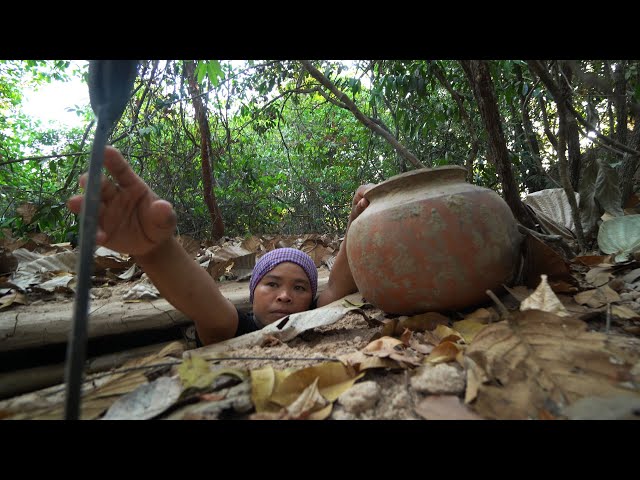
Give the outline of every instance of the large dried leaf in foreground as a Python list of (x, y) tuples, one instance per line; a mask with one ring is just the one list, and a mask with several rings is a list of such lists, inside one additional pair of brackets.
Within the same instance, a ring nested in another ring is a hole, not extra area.
[(257, 413), (281, 411), (281, 407), (270, 400), (272, 394), (282, 381), (294, 371), (294, 369), (274, 370), (272, 366), (268, 365), (259, 369), (253, 369), (250, 371), (251, 385), (251, 400)]
[(353, 369), (338, 362), (326, 362), (314, 366), (301, 369), (296, 371), (285, 378), (280, 384), (276, 386), (270, 400), (282, 406), (288, 406), (296, 400), (305, 389), (317, 379), (318, 381), (318, 389), (321, 395), (332, 403), (342, 393), (350, 388), (365, 373), (357, 374)]
[(465, 352), (486, 375), (486, 383), (479, 387), (476, 401), (472, 404), (475, 411), (485, 418), (498, 419), (517, 419), (538, 418), (541, 411), (554, 407), (560, 409), (586, 396), (610, 396), (630, 392), (621, 385), (631, 378), (630, 371), (640, 356), (640, 341), (635, 341), (632, 347), (628, 347), (629, 339), (622, 342), (615, 337), (588, 331), (586, 323), (571, 317), (563, 317), (535, 310), (530, 310), (523, 312), (515, 312), (509, 320), (490, 325), (481, 331)]
[(160, 377), (150, 383), (141, 385), (135, 390), (121, 397), (113, 403), (103, 418), (103, 420), (146, 420), (155, 417), (163, 412), (175, 403), (179, 398), (182, 391), (182, 386), (179, 378), (171, 377)]

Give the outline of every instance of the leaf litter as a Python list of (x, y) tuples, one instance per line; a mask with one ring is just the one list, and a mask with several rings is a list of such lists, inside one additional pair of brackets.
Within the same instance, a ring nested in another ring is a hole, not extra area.
[[(202, 356), (181, 342), (154, 354), (132, 360), (114, 371), (88, 377), (83, 393), (82, 419), (149, 418), (172, 419), (516, 419), (636, 418), (640, 379), (640, 302), (640, 264), (636, 261), (612, 263), (611, 256), (584, 256), (568, 261), (552, 249), (542, 247), (539, 241), (534, 251), (544, 260), (535, 262), (537, 279), (506, 287), (499, 300), (508, 306), (508, 315), (500, 314), (491, 301), (462, 312), (427, 312), (409, 317), (386, 314), (355, 295), (342, 301), (339, 317), (324, 324), (317, 320), (273, 342), (238, 344), (225, 351)], [(221, 260), (227, 263), (221, 276), (233, 281), (233, 259), (227, 252), (236, 251), (252, 261), (270, 246), (302, 246), (316, 253), (316, 263), (328, 263), (337, 246), (314, 237), (293, 240), (282, 237), (263, 238), (251, 237), (228, 248)], [(0, 418), (63, 418), (61, 390), (59, 386), (0, 401)], [(135, 276), (135, 265), (108, 252), (102, 252), (108, 270), (116, 269), (122, 282)], [(442, 380), (444, 374), (455, 377), (455, 393), (451, 394), (424, 385)], [(8, 308), (25, 299), (23, 294), (8, 284), (2, 306)], [(38, 261), (43, 256), (33, 252), (18, 252), (18, 263)], [(207, 250), (190, 241), (195, 256)], [(33, 275), (43, 275), (43, 269), (35, 269)], [(256, 252), (251, 258), (242, 252)]]

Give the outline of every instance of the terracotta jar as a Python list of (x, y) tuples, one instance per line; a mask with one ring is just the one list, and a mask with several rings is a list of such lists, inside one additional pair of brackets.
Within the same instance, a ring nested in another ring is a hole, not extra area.
[(505, 201), (495, 191), (465, 183), (465, 168), (451, 165), (430, 169), (422, 169), (395, 176), (369, 189), (364, 196), (371, 202), (363, 213), (351, 224), (347, 239), (347, 257), (357, 286), (365, 299), (388, 313), (407, 314), (460, 309), (491, 300), (486, 294), (487, 288), (495, 291), (515, 277), (518, 268), (521, 239), (514, 216)]

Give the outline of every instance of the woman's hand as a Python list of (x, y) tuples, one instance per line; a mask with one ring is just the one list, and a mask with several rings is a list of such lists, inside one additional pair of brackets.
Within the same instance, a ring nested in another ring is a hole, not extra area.
[[(117, 251), (133, 255), (145, 255), (172, 236), (177, 223), (176, 215), (170, 203), (159, 198), (141, 178), (134, 172), (118, 150), (112, 147), (106, 147), (105, 152), (104, 165), (114, 178), (114, 182), (102, 176), (101, 203), (99, 211), (99, 223), (96, 235), (96, 243)], [(84, 195), (77, 195), (68, 199), (67, 206), (74, 213), (79, 215)], [(80, 187), (85, 188), (88, 174), (84, 173), (80, 179)]]
[(369, 201), (364, 197), (364, 193), (376, 184), (363, 184), (358, 187), (356, 191), (352, 200), (352, 209), (349, 218), (346, 231), (348, 232), (349, 228), (351, 224), (365, 209), (369, 205)]
[(341, 245), (330, 272), (327, 287), (318, 297), (317, 306), (321, 307), (339, 299), (358, 290), (349, 265), (346, 252), (347, 238), (350, 225), (369, 205), (369, 201), (364, 197), (364, 193), (375, 184), (365, 184), (358, 187), (352, 199), (352, 208), (350, 214), (344, 239)]

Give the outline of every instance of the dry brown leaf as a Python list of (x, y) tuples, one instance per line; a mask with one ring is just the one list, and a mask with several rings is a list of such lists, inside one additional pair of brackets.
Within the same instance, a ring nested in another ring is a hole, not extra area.
[(607, 284), (610, 288), (617, 292), (621, 292), (621, 291), (626, 289), (625, 282), (620, 278), (614, 278)]
[(324, 409), (329, 403), (320, 393), (318, 387), (318, 376), (312, 384), (307, 387), (300, 395), (297, 399), (293, 401), (290, 405), (285, 407), (290, 419), (303, 419), (307, 418), (313, 413)]
[(369, 303), (365, 302), (355, 301), (352, 297), (351, 299), (347, 298), (346, 297), (343, 301), (343, 306), (348, 308), (351, 307), (361, 308), (367, 306), (373, 306)]
[(382, 358), (389, 358), (398, 362), (401, 367), (406, 368), (409, 366), (416, 366), (421, 364), (421, 359), (416, 356), (413, 352), (407, 351), (405, 343), (401, 340), (391, 337), (383, 337), (370, 342), (362, 351), (363, 353)]
[(190, 236), (186, 235), (179, 235), (175, 238), (181, 246), (185, 249), (189, 256), (195, 258), (197, 254), (201, 249), (200, 242), (194, 238)]
[(429, 395), (423, 399), (415, 406), (415, 410), (419, 415), (428, 420), (483, 420), (480, 416), (475, 413), (467, 406), (455, 395)]
[(538, 238), (528, 234), (525, 243), (525, 252), (524, 277), (527, 287), (534, 288), (537, 284), (541, 274), (546, 274), (550, 279), (557, 280), (564, 280), (571, 283), (575, 280), (571, 275), (568, 263), (561, 255)]
[(105, 420), (146, 420), (157, 416), (173, 405), (179, 398), (182, 391), (181, 381), (177, 378), (167, 377), (160, 377), (148, 384), (141, 385), (133, 391), (117, 399), (108, 410), (103, 418)]
[(457, 331), (451, 328), (444, 325), (439, 325), (432, 333), (441, 341), (439, 342), (448, 341), (456, 342), (463, 339), (462, 335)]
[(423, 341), (431, 345), (436, 346), (440, 343), (440, 339), (432, 332), (426, 331), (422, 333), (423, 339)]
[(8, 251), (4, 249), (0, 249), (0, 275), (13, 273), (16, 269), (18, 265), (18, 261), (13, 254)]
[(250, 371), (251, 383), (251, 399), (257, 412), (277, 412), (281, 411), (282, 407), (271, 401), (270, 398), (276, 387), (281, 384), (285, 378), (295, 371), (295, 369), (275, 370), (270, 366), (258, 369), (253, 369)]
[(399, 321), (397, 317), (392, 319), (382, 319), (383, 325), (379, 335), (384, 336), (382, 337), (388, 336), (390, 337), (394, 335), (397, 326)]
[(463, 347), (462, 346), (450, 341), (445, 341), (436, 346), (429, 355), (425, 358), (423, 363), (435, 364), (456, 361), (458, 358), (458, 354), (462, 351)]
[(465, 343), (469, 344), (480, 330), (486, 326), (486, 324), (475, 320), (466, 319), (459, 321), (453, 323), (454, 329), (461, 334), (465, 342)]
[(480, 385), (473, 409), (484, 418), (501, 419), (519, 419), (536, 418), (541, 410), (570, 404), (586, 395), (614, 395), (626, 390), (619, 384), (630, 378), (630, 369), (640, 356), (640, 341), (627, 338), (622, 341), (612, 334), (608, 335), (587, 331), (586, 323), (571, 317), (563, 317), (535, 310), (512, 313), (510, 320), (489, 325), (478, 334), (466, 351), (466, 357), (471, 359), (483, 370), (489, 381)]
[(22, 204), (16, 208), (16, 212), (20, 215), (25, 225), (30, 224), (34, 216), (37, 211), (37, 206), (31, 203), (26, 202)]
[(612, 316), (613, 315), (623, 319), (627, 319), (627, 320), (640, 318), (640, 314), (629, 308), (624, 306), (618, 305), (613, 305), (611, 309)]
[(402, 341), (396, 338), (385, 336), (371, 342), (365, 347), (361, 351), (367, 354), (377, 356), (382, 358), (387, 357), (392, 353), (400, 351), (405, 348)]
[(406, 329), (405, 329), (400, 336), (400, 339), (402, 342), (406, 347), (410, 346), (413, 334), (412, 330)]
[(250, 237), (243, 240), (240, 246), (244, 249), (250, 252), (254, 252), (256, 253), (261, 251), (260, 247), (262, 247), (262, 240), (254, 235)]
[(617, 292), (616, 292), (607, 285), (604, 285), (595, 289), (585, 291), (575, 295), (574, 298), (577, 303), (583, 305), (587, 305), (593, 308), (597, 308), (607, 304), (621, 300)]
[(505, 285), (502, 286), (518, 301), (521, 302), (529, 296), (533, 292), (529, 288), (522, 286), (517, 286), (512, 288)]
[(489, 380), (489, 379), (484, 370), (478, 366), (476, 362), (471, 358), (465, 354), (464, 360), (462, 365), (467, 373), (465, 397), (464, 402), (467, 404), (473, 402), (476, 398), (481, 385)]
[(578, 287), (574, 285), (563, 280), (550, 280), (549, 285), (552, 290), (557, 293), (574, 293), (578, 291)]
[(16, 291), (17, 292), (10, 293), (1, 297), (0, 298), (0, 310), (7, 308), (14, 304), (26, 305), (26, 299), (25, 295), (21, 293)]
[[(43, 246), (48, 246), (52, 243), (52, 239), (47, 234), (40, 232), (32, 232), (27, 234), (28, 238), (29, 238), (37, 244)], [(50, 250), (54, 250), (56, 249), (52, 249)]]
[(281, 407), (273, 405), (269, 400), (274, 388), (275, 382), (275, 371), (271, 366), (267, 365), (268, 366), (258, 369), (253, 369), (250, 371), (251, 383), (251, 399), (257, 413), (268, 411), (279, 411)]
[(628, 283), (633, 284), (639, 277), (640, 279), (640, 268), (637, 268), (625, 274), (622, 278), (622, 280), (626, 283)]
[[(167, 357), (180, 349), (184, 349), (183, 345), (176, 347), (181, 342), (174, 342), (156, 353), (140, 358), (131, 359), (120, 367), (121, 373), (115, 373), (84, 384), (84, 388), (81, 399), (80, 418), (84, 420), (96, 419), (110, 407), (119, 397), (132, 391), (141, 385), (149, 382), (145, 374), (152, 369), (153, 365), (167, 363)], [(34, 402), (33, 406), (23, 404), (10, 418), (15, 419), (64, 419), (64, 397), (60, 397), (59, 401), (56, 401), (42, 408), (38, 401)]]
[(413, 366), (418, 366), (422, 364), (422, 358), (410, 351), (406, 351), (402, 352), (395, 352), (390, 354), (389, 358), (399, 363), (402, 367), (407, 368)]
[(579, 256), (575, 257), (572, 261), (576, 263), (579, 263), (586, 266), (594, 266), (605, 263), (609, 263), (610, 255), (587, 255), (585, 256)]
[(465, 320), (478, 322), (480, 323), (487, 324), (499, 320), (499, 316), (496, 311), (492, 308), (487, 309), (483, 308), (479, 308), (473, 312), (465, 317)]
[(449, 318), (437, 312), (428, 312), (425, 313), (409, 317), (404, 316), (399, 318), (399, 320), (395, 330), (395, 334), (399, 335), (406, 329), (418, 332), (429, 331), (433, 330), (440, 325), (449, 325)]
[(531, 310), (540, 310), (550, 313), (554, 313), (560, 316), (568, 316), (569, 314), (563, 305), (550, 287), (547, 281), (547, 275), (542, 274), (540, 283), (531, 295), (521, 302), (520, 311)]
[(216, 280), (223, 275), (228, 272), (233, 268), (239, 268), (243, 270), (251, 269), (255, 265), (256, 257), (256, 253), (247, 250), (239, 246), (233, 245), (226, 245), (222, 248), (214, 247), (208, 249), (212, 256), (206, 271)]
[(192, 388), (199, 389), (206, 389), (212, 386), (215, 379), (221, 375), (231, 375), (236, 377), (243, 381), (246, 379), (247, 375), (245, 371), (237, 369), (227, 368), (220, 368), (212, 369), (210, 365), (205, 359), (200, 356), (195, 355), (185, 359), (177, 368), (178, 374), (184, 390)]
[(125, 271), (129, 269), (134, 262), (131, 257), (109, 249), (100, 245), (95, 252), (94, 262), (96, 272), (101, 272), (107, 269), (118, 271)]
[(607, 284), (612, 277), (613, 279), (613, 267), (595, 267), (590, 269), (585, 276), (585, 280), (589, 283), (596, 287), (598, 287)]
[(332, 251), (328, 249), (318, 241), (312, 240), (305, 241), (300, 249), (301, 250), (309, 255), (313, 260), (316, 266), (317, 267), (321, 267), (322, 261), (331, 256)]
[(409, 346), (417, 352), (424, 355), (427, 355), (431, 353), (435, 347), (434, 345), (421, 343), (421, 342), (416, 339), (417, 338), (412, 337), (409, 342)]
[(282, 406), (288, 406), (299, 397), (303, 390), (318, 379), (318, 388), (321, 394), (332, 403), (342, 393), (352, 386), (355, 381), (365, 374), (356, 374), (355, 370), (338, 362), (325, 362), (320, 364), (298, 370), (287, 376), (280, 384), (275, 387), (270, 400)]
[(342, 363), (353, 368), (359, 372), (369, 369), (376, 368), (404, 368), (404, 366), (388, 358), (384, 358), (368, 355), (360, 351), (350, 353), (341, 355), (337, 357)]

